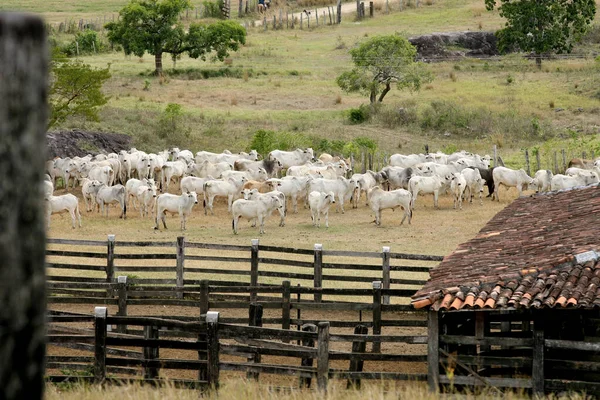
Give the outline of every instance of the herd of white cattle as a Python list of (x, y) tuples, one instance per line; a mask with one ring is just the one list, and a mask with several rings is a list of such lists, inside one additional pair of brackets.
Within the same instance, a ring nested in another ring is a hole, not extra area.
[[(186, 229), (186, 221), (202, 193), (205, 214), (213, 212), (214, 201), (217, 197), (227, 199), (227, 207), (232, 216), (232, 230), (237, 234), (240, 217), (259, 225), (259, 233), (264, 233), (265, 220), (276, 211), (280, 217), (280, 227), (285, 225), (286, 210), (289, 206), (294, 213), (298, 213), (298, 202), (304, 200), (304, 207), (309, 208), (313, 225), (320, 226), (322, 216), (325, 220), (325, 226), (329, 227), (329, 209), (334, 204), (337, 211), (344, 213), (346, 202), (358, 209), (361, 196), (365, 194), (366, 204), (374, 214), (376, 225), (381, 225), (381, 210), (401, 208), (404, 212), (401, 224), (407, 219), (410, 225), (418, 194), (433, 194), (434, 207), (438, 208), (439, 194), (451, 193), (455, 209), (462, 209), (464, 200), (471, 203), (476, 195), (481, 203), (485, 186), (490, 197), (499, 201), (499, 186), (516, 187), (520, 196), (525, 188), (540, 192), (588, 185), (600, 182), (600, 161), (573, 160), (564, 175), (540, 169), (532, 179), (524, 170), (514, 170), (504, 167), (490, 168), (491, 158), (462, 151), (449, 155), (439, 153), (402, 155), (396, 153), (389, 158), (389, 165), (378, 172), (368, 170), (362, 174), (352, 174), (350, 161), (324, 153), (317, 158), (311, 148), (288, 151), (274, 150), (261, 160), (255, 150), (233, 154), (227, 150), (222, 153), (196, 152), (174, 148), (153, 155), (133, 149), (115, 154), (53, 159), (46, 163), (45, 197), (49, 227), (51, 214), (70, 212), (73, 228), (81, 224), (78, 198), (72, 194), (53, 195), (59, 177), (67, 191), (80, 184), (86, 211), (98, 211), (107, 218), (110, 204), (118, 204), (121, 218), (126, 218), (128, 204), (138, 209), (142, 218), (153, 217), (158, 230), (160, 220), (166, 230), (166, 214), (179, 214), (181, 231)], [(179, 185), (179, 195), (167, 193), (173, 183)]]

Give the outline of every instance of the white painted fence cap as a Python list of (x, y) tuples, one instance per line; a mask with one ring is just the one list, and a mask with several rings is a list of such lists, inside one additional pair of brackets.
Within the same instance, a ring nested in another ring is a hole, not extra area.
[(112, 234), (109, 234), (108, 236), (108, 240), (111, 241), (115, 241), (116, 235)]
[(219, 317), (219, 312), (212, 311), (208, 311), (206, 314), (206, 322), (209, 323), (218, 323)]
[(251, 244), (252, 246), (256, 246), (259, 245), (259, 239), (251, 239)]
[(106, 318), (107, 314), (107, 307), (95, 307), (94, 312), (95, 317)]
[(323, 245), (321, 244), (315, 244), (314, 247), (315, 250), (321, 250), (323, 249)]
[(390, 247), (388, 246), (384, 246), (382, 250), (384, 252), (388, 252), (389, 254), (390, 250)]
[(381, 289), (382, 285), (382, 282), (380, 281), (373, 281), (373, 288), (376, 289)]
[(127, 282), (127, 276), (118, 276), (117, 281), (120, 284), (126, 284)]

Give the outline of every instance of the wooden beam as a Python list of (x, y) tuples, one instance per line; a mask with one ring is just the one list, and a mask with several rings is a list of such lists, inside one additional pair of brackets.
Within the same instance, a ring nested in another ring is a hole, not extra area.
[(427, 362), (428, 364), (428, 383), (429, 391), (436, 393), (439, 391), (439, 377), (440, 379), (439, 370), (439, 354), (440, 350), (439, 345), (439, 314), (435, 311), (428, 311), (428, 358)]

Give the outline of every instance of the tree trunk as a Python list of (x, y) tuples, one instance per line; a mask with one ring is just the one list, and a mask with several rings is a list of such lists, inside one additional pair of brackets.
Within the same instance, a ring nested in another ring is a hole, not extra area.
[(541, 54), (537, 54), (537, 52), (535, 55), (536, 65), (538, 69), (541, 69), (542, 63), (542, 59)]
[(378, 101), (379, 102), (381, 103), (386, 95), (390, 91), (391, 87), (389, 83), (387, 83), (385, 88), (380, 95)]
[(155, 54), (155, 73), (157, 76), (161, 76), (163, 71), (162, 66), (162, 52), (158, 51)]
[(375, 90), (372, 90), (370, 94), (370, 104), (373, 105), (376, 103), (377, 99), (377, 94)]

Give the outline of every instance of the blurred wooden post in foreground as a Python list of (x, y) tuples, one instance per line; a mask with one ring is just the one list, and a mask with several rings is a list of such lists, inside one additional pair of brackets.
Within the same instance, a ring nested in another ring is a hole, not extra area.
[(41, 189), (43, 178), (46, 149), (48, 49), (44, 23), (37, 16), (13, 13), (0, 13), (0, 235), (0, 257), (3, 265), (0, 269), (0, 372), (0, 399), (42, 399), (44, 390), (45, 316), (45, 205)]

